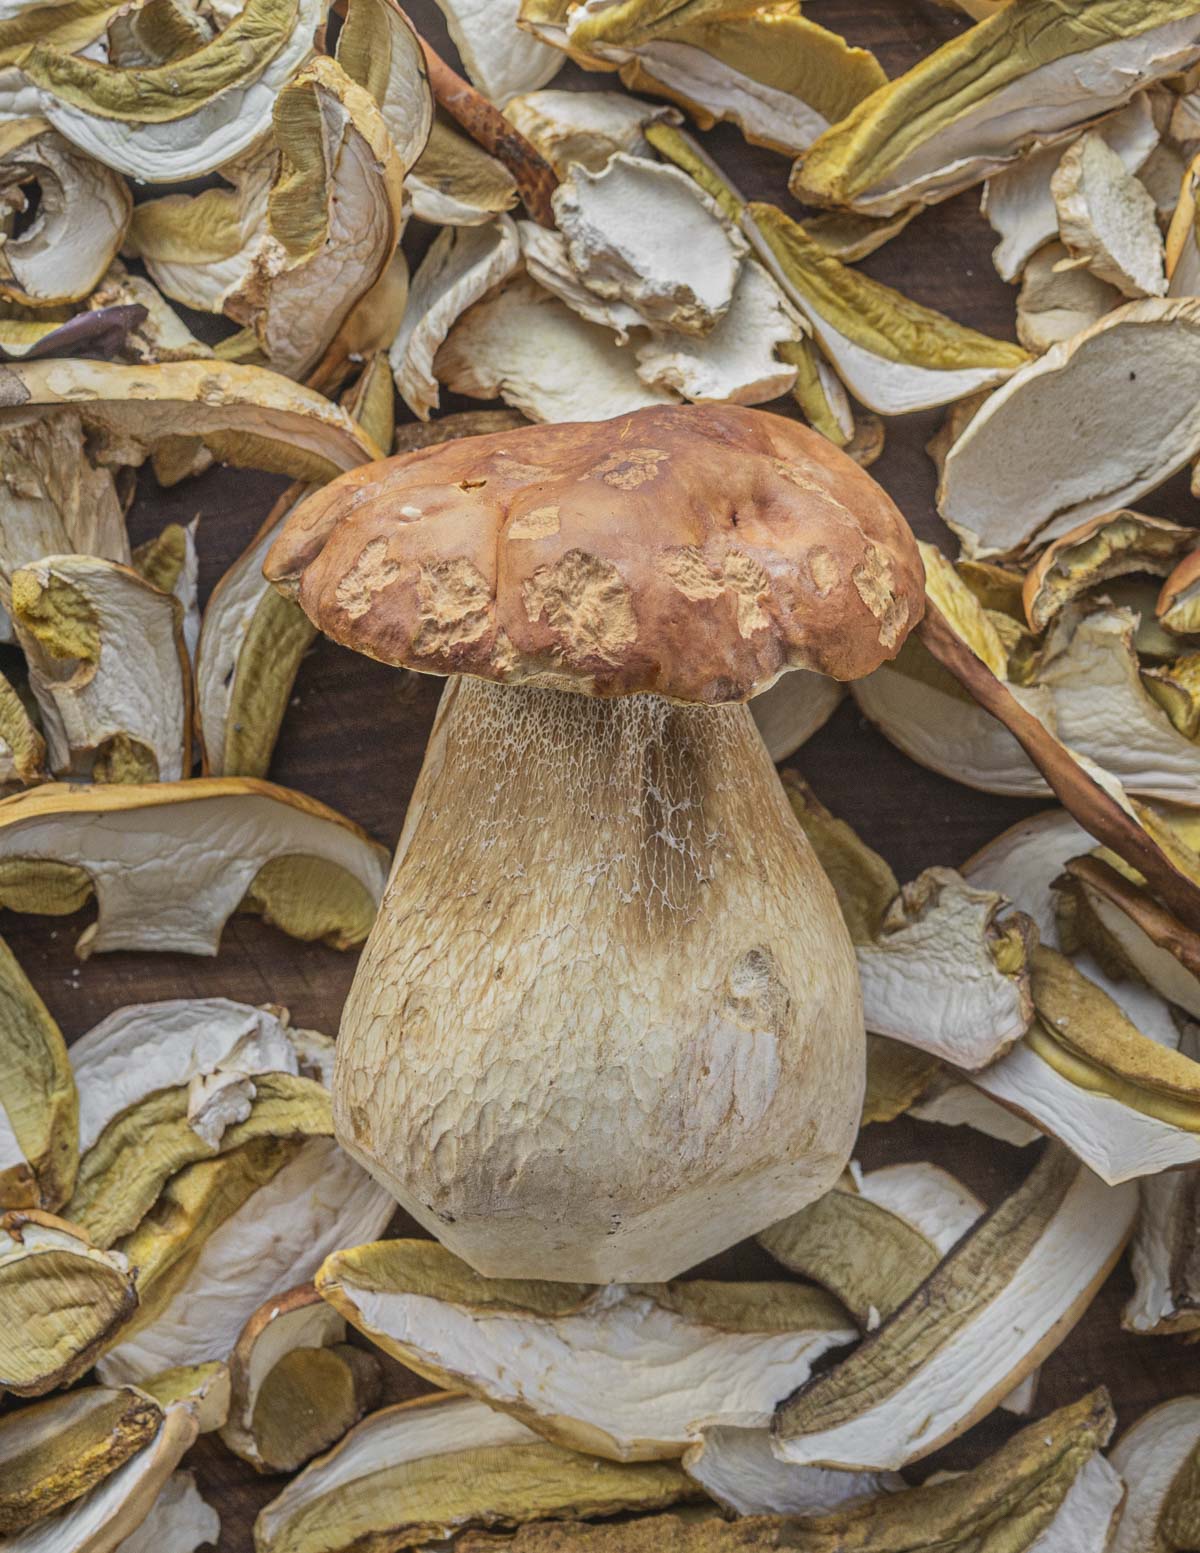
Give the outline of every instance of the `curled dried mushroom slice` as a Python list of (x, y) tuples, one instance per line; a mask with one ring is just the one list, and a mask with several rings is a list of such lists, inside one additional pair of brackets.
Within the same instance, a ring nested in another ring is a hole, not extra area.
[(643, 133), (648, 125), (662, 122), (677, 123), (681, 117), (674, 109), (645, 103), (622, 92), (594, 91), (581, 92), (550, 89), (523, 93), (508, 99), (503, 110), (506, 118), (529, 140), (561, 178), (576, 161), (592, 172), (600, 171), (617, 150), (641, 157), (650, 155), (650, 142)]
[(684, 1470), (726, 1510), (740, 1516), (776, 1515), (807, 1517), (823, 1515), (847, 1503), (881, 1496), (904, 1488), (903, 1479), (896, 1473), (863, 1473), (792, 1465), (778, 1460), (772, 1452), (770, 1431), (766, 1429), (717, 1426), (705, 1427), (700, 1438), (683, 1456)]
[[(41, 732), (35, 724), (24, 699), (8, 678), (0, 673), (0, 790), (16, 785), (25, 786), (35, 785), (46, 778), (46, 744)], [(0, 623), (5, 612), (0, 605)]]
[(1121, 295), (1116, 289), (1081, 268), (1060, 269), (1060, 261), (1068, 257), (1066, 249), (1056, 240), (1039, 249), (1024, 266), (1017, 302), (1016, 332), (1019, 340), (1031, 353), (1040, 354), (1094, 325), (1121, 303)]
[(1198, 1261), (1197, 1233), (1200, 1228), (1200, 1175), (1194, 1170), (1166, 1170), (1139, 1181), (1140, 1202), (1138, 1219), (1130, 1249), (1130, 1264), (1135, 1289), (1122, 1311), (1122, 1325), (1126, 1330), (1141, 1334), (1170, 1335), (1195, 1332), (1200, 1326), (1200, 1265)]
[(569, 1451), (540, 1439), (521, 1423), (472, 1399), (440, 1393), (370, 1414), (331, 1452), (311, 1464), (261, 1511), (255, 1523), (255, 1548), (262, 1553), (349, 1553), (366, 1537), (398, 1550), (450, 1537), (474, 1524), (516, 1526), (530, 1520), (577, 1515), (587, 1517), (661, 1508), (699, 1495), (677, 1464), (666, 1462), (618, 1463)]
[(1185, 1395), (1154, 1407), (1123, 1433), (1110, 1453), (1110, 1461), (1126, 1482), (1127, 1495), (1110, 1547), (1112, 1553), (1141, 1553), (1149, 1549), (1185, 1547), (1193, 1539), (1200, 1511), (1200, 1398)]
[(469, 226), (485, 223), (516, 205), (519, 196), (513, 176), (501, 162), (443, 120), (434, 119), (427, 144), (404, 183), (412, 202), (413, 212), (419, 219), (438, 225)]
[(564, 62), (562, 52), (517, 29), (519, 0), (504, 0), (504, 4), (483, 6), (468, 0), (438, 0), (451, 38), (458, 51), (468, 78), (491, 101), (502, 106), (519, 93), (528, 93), (544, 86), (556, 75)]
[(1194, 550), (1181, 560), (1165, 581), (1157, 604), (1156, 615), (1163, 627), (1174, 633), (1185, 634), (1200, 631), (1200, 550)]
[(78, 1154), (78, 1099), (66, 1046), (59, 1028), (5, 942), (0, 939), (0, 1206), (57, 1209), (68, 1199), (74, 1183)]
[(201, 1545), (216, 1544), (220, 1538), (221, 1522), (217, 1511), (203, 1499), (190, 1472), (174, 1471), (167, 1479), (141, 1525), (121, 1541), (117, 1553), (180, 1553), (194, 1553)]
[(1163, 295), (1167, 290), (1162, 239), (1153, 198), (1099, 132), (1088, 132), (1066, 151), (1051, 181), (1061, 239), (1071, 255), (1071, 262), (1087, 267), (1093, 274), (1132, 298)]
[(1067, 603), (1101, 583), (1128, 573), (1168, 574), (1194, 541), (1194, 530), (1126, 509), (1096, 516), (1055, 540), (1039, 557), (1026, 574), (1023, 589), (1024, 610), (1032, 630), (1041, 631)]

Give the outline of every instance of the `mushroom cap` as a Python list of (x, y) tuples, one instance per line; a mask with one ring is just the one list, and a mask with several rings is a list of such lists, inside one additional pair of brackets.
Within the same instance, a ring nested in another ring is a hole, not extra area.
[(506, 683), (548, 686), (604, 697), (647, 692), (698, 704), (744, 700), (767, 688), (788, 668), (813, 669), (843, 680), (861, 677), (895, 654), (924, 609), (923, 569), (915, 541), (901, 513), (874, 480), (824, 438), (789, 418), (729, 405), (651, 407), (604, 422), (534, 425), (439, 445), (355, 469), (317, 492), (292, 513), (267, 557), (263, 572), (332, 639), (378, 660), (437, 675), (465, 674)]

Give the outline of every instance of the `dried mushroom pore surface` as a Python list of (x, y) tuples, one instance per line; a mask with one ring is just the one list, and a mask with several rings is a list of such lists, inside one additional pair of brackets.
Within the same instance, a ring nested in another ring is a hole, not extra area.
[(594, 1281), (667, 1278), (823, 1193), (846, 1163), (860, 1109), (865, 1046), (854, 956), (832, 890), (793, 816), (744, 702), (793, 667), (853, 678), (895, 653), (922, 610), (922, 568), (913, 538), (891, 501), (853, 462), (796, 423), (732, 406), (639, 411), (610, 423), (528, 427), (423, 450), (335, 481), (290, 514), (264, 569), (329, 636), (386, 662), (457, 678), (447, 690), (411, 804), (391, 883), (344, 1013), (334, 1091), (337, 1136), (427, 1228), (484, 1275)]

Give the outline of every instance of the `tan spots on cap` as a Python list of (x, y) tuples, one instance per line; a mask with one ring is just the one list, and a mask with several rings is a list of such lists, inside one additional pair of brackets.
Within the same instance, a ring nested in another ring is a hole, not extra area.
[(656, 478), (660, 472), (659, 465), (671, 455), (664, 450), (646, 447), (639, 447), (612, 453), (590, 468), (582, 478), (600, 478), (608, 485), (624, 491), (631, 491)]
[(519, 515), (510, 523), (505, 532), (506, 540), (531, 540), (550, 537), (559, 532), (560, 522), (560, 508), (556, 505), (546, 505)]
[(897, 598), (894, 591), (892, 562), (886, 552), (876, 545), (869, 545), (863, 560), (851, 572), (851, 579), (861, 599), (880, 624), (879, 638), (881, 645), (890, 650), (902, 639), (909, 619), (909, 604), (906, 598)]
[(629, 588), (614, 565), (580, 549), (569, 550), (555, 563), (537, 569), (523, 586), (523, 602), (527, 616), (534, 624), (543, 617), (558, 639), (565, 660), (580, 662), (597, 658), (613, 663), (637, 638), (637, 624)]
[(695, 546), (685, 546), (665, 552), (659, 564), (673, 586), (689, 600), (696, 601), (716, 598), (726, 590), (722, 576), (711, 568), (701, 549)]
[(357, 620), (369, 611), (377, 594), (399, 578), (402, 567), (387, 555), (388, 540), (380, 535), (367, 543), (352, 566), (337, 583), (335, 591), (335, 603), (352, 620)]
[(834, 554), (828, 548), (817, 546), (808, 551), (807, 562), (810, 576), (818, 597), (823, 599), (841, 583), (841, 568)]
[(496, 473), (506, 481), (523, 484), (535, 484), (551, 477), (553, 471), (545, 466), (522, 461), (501, 449), (496, 452)]
[(491, 589), (486, 579), (472, 562), (463, 556), (453, 559), (422, 566), (417, 578), (417, 602), (419, 622), (413, 641), (413, 651), (420, 656), (440, 655), (476, 641), (485, 634), (491, 623), (493, 600)]
[(519, 656), (510, 638), (501, 627), (496, 634), (491, 655), (491, 664), (497, 675), (505, 679), (515, 672), (519, 663)]
[(735, 549), (727, 551), (718, 570), (697, 546), (686, 546), (667, 552), (659, 564), (674, 587), (691, 601), (712, 600), (727, 592), (735, 594), (738, 631), (744, 637), (769, 624), (770, 619), (761, 602), (770, 593), (770, 579), (764, 568), (746, 553)]
[(824, 484), (814, 478), (805, 470), (780, 458), (772, 457), (769, 461), (777, 474), (783, 479), (798, 488), (828, 497), (828, 489)]

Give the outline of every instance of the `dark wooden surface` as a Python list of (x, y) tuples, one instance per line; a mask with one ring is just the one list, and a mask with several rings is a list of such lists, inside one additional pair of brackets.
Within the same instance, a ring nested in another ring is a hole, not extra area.
[[(216, 959), (121, 953), (77, 962), (72, 947), (91, 915), (44, 920), (0, 913), (0, 928), (71, 1040), (123, 1003), (166, 997), (216, 995), (286, 1004), (299, 1023), (334, 1032), (354, 968), (354, 955), (295, 943), (252, 918), (231, 919)], [(397, 673), (321, 641), (303, 663), (270, 774), (337, 807), (390, 846), (399, 832), (440, 690), (440, 682)], [(846, 705), (793, 760), (822, 798), (886, 856), (903, 880), (934, 863), (958, 864), (993, 835), (1039, 806), (972, 792), (908, 762)], [(969, 192), (927, 213), (861, 267), (867, 272), (979, 329), (1012, 338), (1015, 291), (997, 278), (989, 260), (993, 234), (978, 214), (978, 194)], [(1131, 1285), (1123, 1265), (1043, 1370), (1037, 1410), (1049, 1410), (1103, 1381), (1113, 1394), (1122, 1428), (1156, 1402), (1200, 1386), (1196, 1352), (1178, 1340), (1131, 1337), (1119, 1328), (1119, 1311)], [(171, 520), (198, 517), (204, 596), (254, 532), (283, 481), (226, 469), (162, 492), (147, 469), (141, 473), (130, 529), (136, 543)], [(954, 1170), (988, 1201), (995, 1201), (1027, 1171), (1031, 1156), (975, 1135), (902, 1120), (864, 1133), (858, 1153), (866, 1165), (925, 1156)], [(811, 16), (874, 49), (892, 77), (965, 24), (930, 0), (813, 0)], [(933, 506), (934, 474), (923, 446), (941, 418), (934, 412), (888, 421), (886, 451), (873, 469), (923, 539), (947, 540)], [(203, 1490), (223, 1515), (222, 1553), (244, 1553), (252, 1547), (252, 1518), (282, 1480), (260, 1478), (210, 1438), (190, 1453)], [(748, 193), (795, 208), (786, 197), (787, 160), (746, 146), (735, 132), (718, 128), (705, 141)], [(999, 1413), (926, 1464), (964, 1467), (983, 1455), (1017, 1426)], [(707, 1265), (729, 1275), (775, 1276), (778, 1270), (750, 1243)], [(1178, 481), (1143, 504), (1150, 511), (1192, 522), (1185, 482)], [(414, 0), (409, 12), (436, 45), (454, 58), (432, 0)], [(392, 1401), (428, 1388), (389, 1362), (386, 1393)], [(611, 83), (567, 67), (555, 84), (589, 88)], [(418, 253), (430, 235), (414, 228), (407, 242)], [(414, 1232), (400, 1215), (396, 1232)]]

